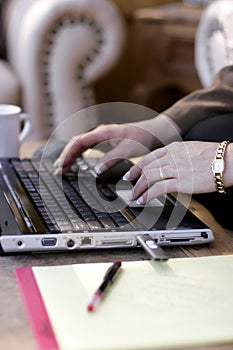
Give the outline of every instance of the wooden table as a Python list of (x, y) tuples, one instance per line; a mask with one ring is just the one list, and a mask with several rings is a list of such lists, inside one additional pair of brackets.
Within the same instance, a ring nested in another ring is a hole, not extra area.
[[(18, 267), (27, 266), (36, 266), (55, 265), (79, 263), (108, 262), (118, 258), (124, 261), (143, 260), (147, 258), (143, 251), (139, 248), (127, 249), (93, 251), (85, 251), (61, 253), (52, 253), (48, 254), (42, 253), (18, 255), (0, 257), (0, 350), (37, 350), (35, 340), (28, 322), (16, 281), (14, 275), (14, 269)], [(194, 200), (191, 201), (191, 210), (208, 225), (213, 229), (215, 236), (215, 241), (209, 244), (192, 247), (170, 247), (164, 248), (170, 258), (185, 257), (193, 257), (228, 254), (233, 254), (233, 232), (225, 229), (218, 224), (207, 210)], [(233, 349), (233, 344), (228, 345), (221, 345), (190, 348), (189, 349), (205, 350), (209, 349), (214, 350), (228, 350)], [(32, 146), (23, 149), (23, 153), (29, 155), (33, 150)]]

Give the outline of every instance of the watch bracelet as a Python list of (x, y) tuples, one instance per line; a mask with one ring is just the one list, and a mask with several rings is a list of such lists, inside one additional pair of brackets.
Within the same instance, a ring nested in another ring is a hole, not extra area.
[[(215, 186), (218, 193), (224, 194), (226, 193), (224, 184), (223, 180), (222, 175), (221, 173), (217, 174), (214, 174)], [(219, 144), (219, 145), (216, 152), (215, 159), (224, 159), (225, 152), (226, 148), (229, 143), (229, 141), (224, 141)]]

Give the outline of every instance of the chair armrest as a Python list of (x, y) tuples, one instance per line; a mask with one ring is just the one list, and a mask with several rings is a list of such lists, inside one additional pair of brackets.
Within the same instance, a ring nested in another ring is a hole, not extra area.
[[(41, 139), (47, 137), (63, 122), (62, 128), (57, 128), (56, 135), (60, 138), (67, 139), (92, 127), (98, 123), (97, 119), (80, 118), (80, 120), (71, 120), (67, 123), (63, 123), (65, 119), (82, 109), (95, 103), (93, 84), (116, 64), (122, 52), (124, 40), (124, 23), (116, 6), (108, 0), (55, 0), (51, 1), (43, 0), (34, 0), (27, 9), (23, 6), (24, 14), (20, 21), (17, 32), (7, 37), (10, 61), (16, 71), (23, 86), (23, 106), (25, 111), (31, 114), (34, 126), (34, 139)], [(11, 16), (8, 10), (8, 27), (15, 24), (11, 22)], [(12, 45), (13, 35), (17, 35), (17, 41), (14, 37), (14, 45)], [(27, 0), (19, 0), (18, 3), (22, 2), (24, 6)]]

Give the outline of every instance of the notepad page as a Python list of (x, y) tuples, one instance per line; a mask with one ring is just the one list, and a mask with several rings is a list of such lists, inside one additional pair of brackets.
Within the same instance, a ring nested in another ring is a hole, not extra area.
[(109, 288), (107, 293), (95, 312), (87, 313), (87, 306), (94, 292), (102, 280), (103, 276), (110, 264), (82, 264), (52, 267), (34, 267), (33, 271), (35, 276), (59, 345), (61, 350), (84, 350), (151, 349), (202, 344), (212, 344), (233, 341), (233, 256), (219, 256), (213, 257), (172, 259), (167, 262), (142, 261), (136, 262), (122, 262), (123, 269), (114, 284)]

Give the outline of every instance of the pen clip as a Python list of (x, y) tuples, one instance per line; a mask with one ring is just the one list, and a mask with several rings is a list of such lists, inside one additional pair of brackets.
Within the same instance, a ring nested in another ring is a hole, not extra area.
[[(116, 260), (107, 270), (104, 275), (103, 280), (106, 280), (104, 279), (110, 278), (110, 282), (112, 282), (111, 274), (113, 272), (113, 276), (114, 278), (116, 273), (117, 273), (121, 266), (121, 260)], [(115, 270), (116, 268), (116, 272), (113, 271)]]
[(109, 267), (106, 271), (104, 275), (103, 280), (106, 279), (106, 278), (108, 275), (112, 267), (112, 265), (110, 266)]

